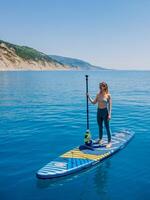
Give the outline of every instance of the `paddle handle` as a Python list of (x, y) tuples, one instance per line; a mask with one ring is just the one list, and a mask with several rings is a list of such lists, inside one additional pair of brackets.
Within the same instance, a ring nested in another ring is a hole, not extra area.
[(86, 79), (86, 105), (87, 119), (87, 130), (89, 130), (89, 112), (88, 99), (88, 95), (87, 97), (88, 91), (88, 75), (85, 75)]

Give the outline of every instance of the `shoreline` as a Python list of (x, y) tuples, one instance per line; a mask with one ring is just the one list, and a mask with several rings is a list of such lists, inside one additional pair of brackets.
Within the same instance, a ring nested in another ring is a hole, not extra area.
[(77, 72), (81, 71), (92, 72), (96, 71), (94, 72), (98, 72), (101, 71), (99, 72), (105, 71), (103, 72), (107, 71), (111, 72), (109, 71), (116, 72), (150, 72), (150, 70), (135, 70), (137, 69), (133, 70), (135, 69), (130, 70), (126, 69), (121, 70), (117, 69), (107, 69), (101, 70), (103, 69), (95, 70), (90, 70), (86, 69), (88, 70), (80, 69), (15, 69), (9, 68), (11, 69), (0, 69), (0, 72), (37, 72), (35, 71), (39, 72), (58, 71), (79, 71)]

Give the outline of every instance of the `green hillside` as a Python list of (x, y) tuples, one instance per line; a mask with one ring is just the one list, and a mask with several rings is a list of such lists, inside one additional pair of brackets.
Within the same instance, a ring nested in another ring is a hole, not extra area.
[(41, 60), (43, 61), (54, 62), (54, 59), (51, 58), (45, 54), (38, 51), (34, 49), (29, 47), (16, 45), (0, 40), (0, 44), (3, 43), (9, 48), (13, 48), (18, 56), (26, 60), (32, 60), (37, 61)]

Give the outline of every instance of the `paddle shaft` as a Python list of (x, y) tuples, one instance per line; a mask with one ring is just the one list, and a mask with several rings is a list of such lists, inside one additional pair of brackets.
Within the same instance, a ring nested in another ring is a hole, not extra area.
[(87, 97), (88, 91), (88, 75), (85, 75), (86, 79), (86, 104), (87, 118), (87, 130), (89, 130), (89, 113), (88, 100), (88, 95)]

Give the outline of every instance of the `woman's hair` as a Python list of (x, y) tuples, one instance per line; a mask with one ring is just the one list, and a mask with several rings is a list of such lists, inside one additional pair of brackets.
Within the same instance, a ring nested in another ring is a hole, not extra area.
[(108, 86), (106, 82), (103, 82), (99, 83), (100, 88), (102, 85), (104, 88), (105, 93), (108, 94), (109, 93), (108, 88)]

